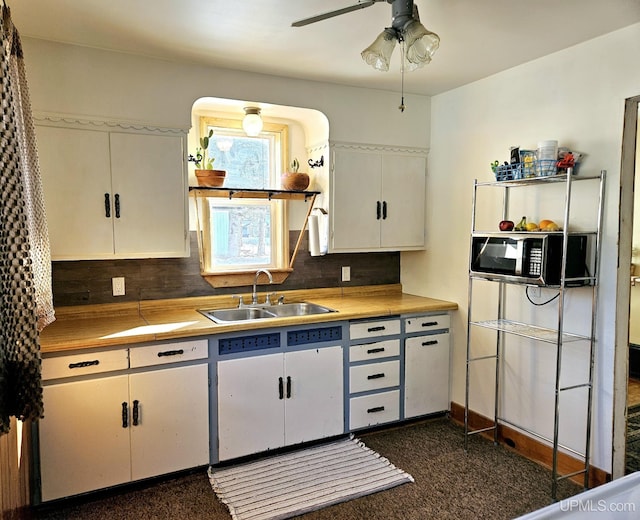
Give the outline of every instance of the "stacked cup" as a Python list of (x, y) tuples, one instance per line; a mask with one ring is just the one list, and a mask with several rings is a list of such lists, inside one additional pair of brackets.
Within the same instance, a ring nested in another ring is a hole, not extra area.
[(557, 172), (558, 140), (546, 140), (538, 142), (536, 172), (538, 176), (546, 176), (555, 175)]

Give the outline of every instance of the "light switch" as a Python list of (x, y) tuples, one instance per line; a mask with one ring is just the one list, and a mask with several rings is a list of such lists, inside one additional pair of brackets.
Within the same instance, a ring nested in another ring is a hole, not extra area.
[(350, 281), (350, 266), (342, 266), (342, 280), (343, 282), (347, 282)]

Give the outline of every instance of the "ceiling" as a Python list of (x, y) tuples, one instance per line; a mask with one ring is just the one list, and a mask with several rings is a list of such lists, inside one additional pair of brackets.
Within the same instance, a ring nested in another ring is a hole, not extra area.
[[(174, 60), (261, 73), (394, 91), (400, 91), (400, 69), (399, 50), (395, 50), (389, 73), (376, 71), (361, 60), (360, 53), (386, 27), (391, 25), (391, 6), (386, 2), (300, 28), (291, 27), (292, 21), (355, 4), (356, 0), (4, 0), (22, 37), (31, 37)], [(419, 94), (434, 95), (640, 21), (640, 0), (415, 0), (423, 25), (440, 36), (441, 44), (431, 64), (405, 75), (405, 91)]]

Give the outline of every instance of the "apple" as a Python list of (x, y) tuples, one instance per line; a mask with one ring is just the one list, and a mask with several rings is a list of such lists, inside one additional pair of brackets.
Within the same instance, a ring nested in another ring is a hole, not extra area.
[(509, 231), (513, 230), (514, 226), (515, 225), (513, 221), (508, 220), (504, 220), (499, 223), (499, 229), (502, 231)]

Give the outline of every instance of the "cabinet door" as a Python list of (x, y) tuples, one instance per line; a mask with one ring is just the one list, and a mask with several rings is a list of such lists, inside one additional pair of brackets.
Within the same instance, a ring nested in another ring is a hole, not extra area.
[(152, 256), (157, 257), (187, 256), (187, 244), (186, 204), (187, 190), (184, 169), (184, 155), (181, 136), (150, 135), (125, 133), (110, 133), (113, 196), (119, 198), (119, 210), (115, 210), (114, 226), (115, 232), (115, 253), (117, 257), (131, 258)]
[(404, 249), (425, 247), (425, 210), (426, 188), (426, 159), (422, 157), (395, 155), (384, 155), (383, 160), (382, 198), (386, 206), (386, 218), (382, 219), (380, 244), (382, 248), (395, 248)]
[[(284, 403), (283, 354), (271, 354), (246, 358), (221, 361), (217, 363), (218, 387), (218, 424), (219, 460), (225, 460), (284, 446)], [(281, 398), (279, 385), (282, 379), (283, 394)]]
[(285, 402), (285, 444), (290, 445), (344, 433), (344, 420), (343, 413), (344, 405), (343, 382), (343, 355), (341, 346), (336, 346), (285, 353), (285, 372), (286, 382), (290, 382), (291, 392)]
[[(205, 364), (138, 373), (130, 375), (130, 401), (132, 409), (131, 436), (131, 471), (133, 480), (141, 479), (207, 464), (209, 460), (208, 366)], [(134, 406), (137, 406), (137, 426), (133, 417)]]
[(407, 338), (405, 344), (405, 418), (413, 417), (441, 411), (449, 410), (449, 333)]
[(377, 216), (377, 205), (381, 200), (382, 163), (380, 154), (361, 151), (343, 150), (335, 150), (331, 184), (331, 233), (330, 240), (332, 251), (365, 251), (380, 248), (380, 221)]
[(123, 375), (90, 380), (49, 385), (43, 388), (45, 416), (39, 423), (39, 440), (42, 500), (46, 501), (108, 487), (129, 481), (131, 477), (130, 466), (129, 427), (123, 427), (122, 404), (128, 402), (128, 376)]
[(109, 213), (112, 207), (109, 144), (108, 132), (39, 126), (37, 128), (38, 148), (51, 247), (52, 260), (95, 259), (111, 257), (113, 253), (113, 221), (105, 209), (105, 193), (109, 198)]

